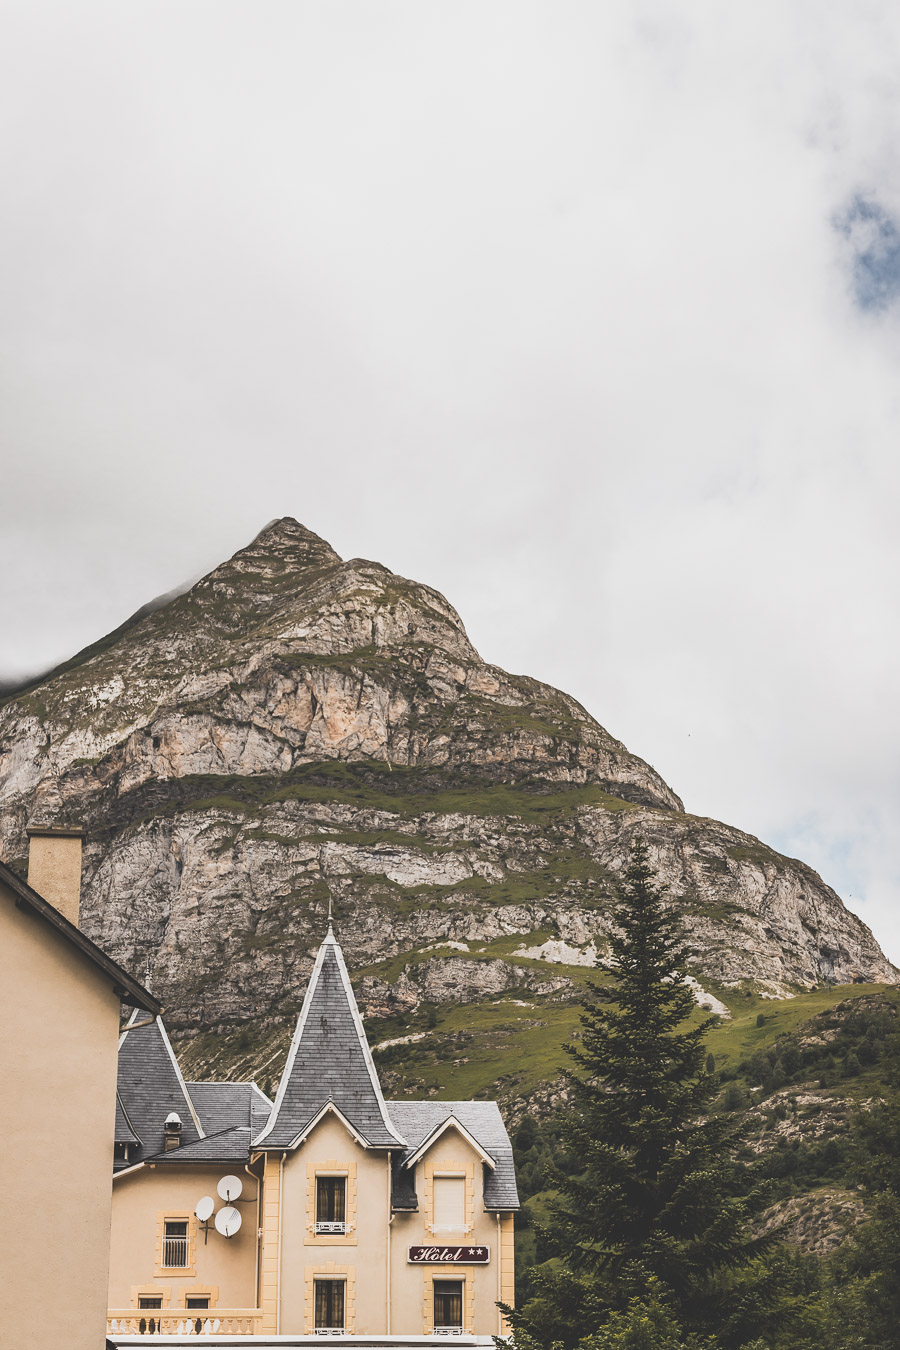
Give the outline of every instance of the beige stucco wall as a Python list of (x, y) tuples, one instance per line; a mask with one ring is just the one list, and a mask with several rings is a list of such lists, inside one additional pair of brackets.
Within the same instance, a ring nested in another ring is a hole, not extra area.
[(104, 1343), (118, 1030), (120, 1005), (109, 980), (47, 923), (15, 905), (9, 890), (0, 882), (0, 1073), (4, 1087), (3, 1149), (0, 1153), (0, 1189), (6, 1221), (0, 1231), (0, 1268), (8, 1297), (3, 1301), (2, 1332), (4, 1344), (36, 1350), (95, 1350)]
[[(327, 1115), (300, 1148), (287, 1155), (282, 1182), (281, 1333), (301, 1334), (312, 1330), (312, 1281), (315, 1273), (347, 1275), (347, 1328), (359, 1334), (384, 1332), (387, 1286), (387, 1217), (389, 1210), (387, 1155), (362, 1148), (334, 1115)], [(317, 1237), (314, 1232), (315, 1170), (348, 1173), (347, 1233), (343, 1238)]]
[[(138, 1307), (138, 1294), (162, 1294), (162, 1309), (184, 1308), (187, 1294), (210, 1295), (210, 1306), (234, 1309), (256, 1308), (257, 1230), (259, 1225), (258, 1182), (238, 1165), (199, 1165), (160, 1164), (143, 1166), (118, 1175), (113, 1184), (109, 1308), (119, 1310)], [(217, 1210), (224, 1207), (215, 1190), (220, 1178), (229, 1173), (240, 1175), (244, 1184), (239, 1207), (242, 1218), (241, 1228), (233, 1238), (223, 1238), (211, 1223), (206, 1234), (193, 1213), (201, 1196), (212, 1196)], [(163, 1268), (161, 1248), (164, 1219), (188, 1220), (190, 1241), (189, 1264), (186, 1270)]]
[[(457, 1130), (447, 1131), (415, 1170), (419, 1209), (415, 1214), (396, 1214), (390, 1225), (389, 1174), (386, 1153), (363, 1149), (335, 1116), (326, 1116), (300, 1148), (287, 1154), (279, 1180), (279, 1158), (269, 1155), (266, 1209), (272, 1236), (263, 1252), (263, 1265), (268, 1269), (274, 1306), (276, 1286), (280, 1291), (280, 1334), (304, 1334), (313, 1331), (312, 1284), (315, 1275), (341, 1275), (347, 1278), (347, 1329), (359, 1334), (420, 1335), (431, 1330), (431, 1283), (434, 1278), (462, 1279), (465, 1283), (466, 1326), (477, 1334), (495, 1334), (502, 1329), (496, 1301), (512, 1297), (512, 1216), (504, 1216), (504, 1285), (501, 1291), (500, 1227), (496, 1215), (484, 1212), (482, 1159)], [(314, 1180), (317, 1171), (348, 1174), (348, 1233), (341, 1239), (314, 1236)], [(467, 1227), (458, 1233), (435, 1233), (430, 1229), (432, 1173), (453, 1172), (467, 1176)], [(429, 1244), (489, 1246), (491, 1259), (489, 1265), (409, 1266), (407, 1259), (409, 1246)], [(276, 1248), (280, 1214), (280, 1252)]]

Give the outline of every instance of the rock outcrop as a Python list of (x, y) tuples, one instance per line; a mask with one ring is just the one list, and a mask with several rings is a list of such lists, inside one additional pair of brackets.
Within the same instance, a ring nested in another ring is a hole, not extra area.
[(245, 1024), (279, 1025), (294, 1014), (331, 899), (345, 950), (374, 1012), (510, 993), (562, 998), (570, 986), (565, 967), (516, 954), (558, 939), (558, 950), (604, 948), (614, 888), (635, 835), (643, 836), (675, 902), (689, 915), (697, 978), (722, 985), (750, 981), (775, 993), (825, 980), (897, 981), (870, 932), (812, 870), (726, 825), (689, 815), (662, 778), (561, 691), (483, 663), (445, 597), (367, 560), (342, 561), (324, 541), (290, 519), (274, 522), (253, 543), (180, 596), (135, 619), (0, 707), (0, 856), (22, 865), (26, 823), (82, 823), (87, 830), (82, 926), (124, 964), (152, 981), (176, 1030)]

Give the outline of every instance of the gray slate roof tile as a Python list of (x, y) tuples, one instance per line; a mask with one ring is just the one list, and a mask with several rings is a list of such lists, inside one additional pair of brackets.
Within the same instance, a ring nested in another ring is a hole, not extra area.
[(127, 1115), (118, 1092), (116, 1096), (115, 1131), (115, 1142), (129, 1145), (140, 1144), (141, 1141), (133, 1129)]
[(244, 1164), (249, 1161), (250, 1153), (251, 1131), (249, 1126), (230, 1128), (170, 1151), (164, 1151), (152, 1157), (155, 1163), (219, 1163)]
[(170, 1112), (176, 1112), (182, 1120), (181, 1144), (187, 1145), (202, 1137), (203, 1131), (195, 1118), (192, 1104), (160, 1018), (147, 1022), (146, 1014), (137, 1012), (130, 1021), (146, 1024), (127, 1028), (121, 1037), (118, 1058), (118, 1096), (132, 1131), (140, 1142), (139, 1146), (129, 1151), (129, 1161), (117, 1160), (116, 1169), (121, 1170), (163, 1150), (164, 1143), (164, 1122)]
[(254, 1082), (188, 1082), (186, 1086), (206, 1134), (211, 1135), (236, 1126), (247, 1126), (256, 1133), (263, 1129), (271, 1112), (272, 1102), (258, 1087)]
[[(119, 1162), (119, 1168), (141, 1161), (246, 1163), (252, 1147), (286, 1149), (330, 1101), (370, 1146), (396, 1150), (392, 1159), (392, 1202), (395, 1209), (416, 1209), (415, 1169), (402, 1166), (438, 1127), (455, 1117), (496, 1164), (484, 1167), (485, 1209), (506, 1211), (519, 1208), (511, 1143), (495, 1102), (384, 1101), (340, 948), (330, 930), (314, 966), (274, 1107), (255, 1083), (184, 1083), (160, 1019), (124, 1033), (120, 1047), (115, 1140), (132, 1145), (129, 1163)], [(176, 1150), (164, 1151), (163, 1122), (173, 1109), (182, 1118), (182, 1145)]]

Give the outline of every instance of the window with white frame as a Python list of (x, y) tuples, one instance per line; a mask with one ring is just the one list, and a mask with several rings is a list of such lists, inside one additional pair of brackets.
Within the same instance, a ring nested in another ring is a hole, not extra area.
[(466, 1227), (466, 1177), (461, 1175), (434, 1175), (433, 1180), (433, 1231), (463, 1231)]
[(343, 1175), (316, 1175), (316, 1234), (344, 1234), (346, 1227), (346, 1194), (347, 1178)]
[(437, 1333), (463, 1330), (463, 1280), (435, 1280), (433, 1284), (433, 1313), (434, 1331)]
[(345, 1324), (345, 1281), (341, 1279), (316, 1278), (314, 1282), (314, 1310), (316, 1331), (343, 1331)]

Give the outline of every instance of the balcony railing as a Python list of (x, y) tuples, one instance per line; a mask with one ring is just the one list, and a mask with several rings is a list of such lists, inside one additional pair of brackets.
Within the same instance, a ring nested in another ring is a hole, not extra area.
[(328, 1234), (344, 1234), (346, 1230), (346, 1226), (344, 1221), (326, 1221), (316, 1220), (315, 1231), (317, 1235)]
[(165, 1236), (163, 1246), (163, 1266), (167, 1268), (183, 1268), (188, 1266), (188, 1238), (184, 1236)]
[(258, 1335), (262, 1333), (263, 1312), (259, 1309), (212, 1309), (202, 1310), (176, 1309), (110, 1309), (107, 1314), (107, 1336), (159, 1335)]

